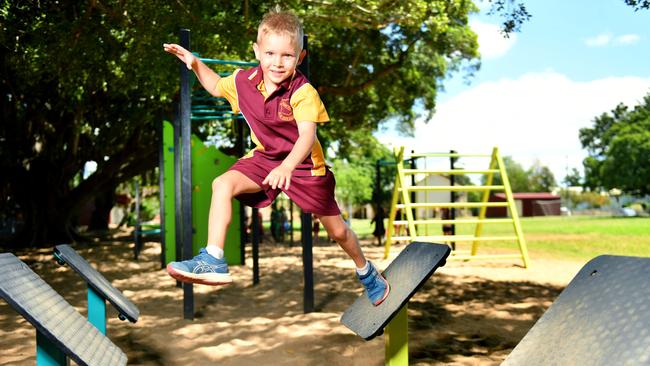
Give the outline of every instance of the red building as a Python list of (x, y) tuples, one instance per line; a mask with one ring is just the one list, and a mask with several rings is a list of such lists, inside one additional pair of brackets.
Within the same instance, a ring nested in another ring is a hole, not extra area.
[[(513, 197), (520, 217), (540, 216), (561, 215), (561, 200), (560, 196), (545, 192), (543, 193), (513, 193)], [(486, 217), (509, 217), (508, 207), (488, 207), (486, 213)], [(498, 193), (490, 196), (490, 202), (506, 202), (506, 197), (504, 193)]]

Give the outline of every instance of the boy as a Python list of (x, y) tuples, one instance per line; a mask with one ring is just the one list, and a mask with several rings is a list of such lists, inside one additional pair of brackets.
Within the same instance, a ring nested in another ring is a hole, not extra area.
[(169, 264), (166, 269), (170, 275), (180, 281), (213, 285), (232, 283), (223, 252), (226, 230), (232, 215), (231, 201), (233, 197), (252, 207), (267, 207), (282, 190), (303, 210), (317, 215), (328, 233), (354, 261), (358, 278), (362, 283), (371, 302), (376, 306), (385, 300), (390, 290), (388, 283), (371, 262), (366, 260), (355, 235), (344, 222), (334, 197), (335, 180), (332, 173), (325, 164), (323, 151), (316, 135), (316, 125), (330, 120), (317, 92), (296, 68), (307, 53), (302, 49), (303, 29), (300, 20), (293, 14), (275, 9), (263, 17), (253, 49), (259, 65), (249, 70), (236, 70), (232, 75), (222, 78), (182, 47), (174, 44), (164, 44), (164, 50), (175, 55), (193, 71), (204, 88), (214, 96), (227, 98), (235, 114), (241, 111), (251, 130), (251, 137), (257, 146), (228, 170), (213, 181), (207, 244), (194, 259)]

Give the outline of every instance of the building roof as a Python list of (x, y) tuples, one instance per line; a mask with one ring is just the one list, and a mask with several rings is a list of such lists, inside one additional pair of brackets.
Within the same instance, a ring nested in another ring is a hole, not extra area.
[[(521, 193), (513, 193), (513, 198), (521, 200), (557, 200), (561, 198), (560, 196), (547, 192), (525, 192)], [(496, 198), (505, 199), (505, 193), (498, 193), (494, 195)]]

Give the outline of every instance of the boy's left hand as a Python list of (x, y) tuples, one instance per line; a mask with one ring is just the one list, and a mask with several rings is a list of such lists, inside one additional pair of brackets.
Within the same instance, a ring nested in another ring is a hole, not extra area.
[(279, 166), (270, 171), (270, 172), (264, 180), (262, 184), (268, 184), (274, 189), (278, 188), (288, 190), (290, 186), (290, 182), (293, 169), (291, 169), (280, 164)]

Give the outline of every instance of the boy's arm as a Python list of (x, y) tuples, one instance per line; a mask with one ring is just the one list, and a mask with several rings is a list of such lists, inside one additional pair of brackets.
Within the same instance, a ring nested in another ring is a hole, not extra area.
[(270, 172), (263, 182), (263, 184), (268, 184), (274, 189), (277, 187), (289, 189), (290, 185), (291, 175), (296, 166), (302, 162), (311, 153), (316, 137), (316, 123), (308, 121), (297, 122), (299, 136), (294, 146), (289, 154), (280, 165)]
[(193, 70), (202, 86), (212, 95), (216, 97), (222, 97), (217, 87), (216, 86), (221, 77), (190, 52), (177, 44), (163, 44), (164, 50), (167, 52), (177, 56), (180, 60), (186, 64), (187, 68)]

